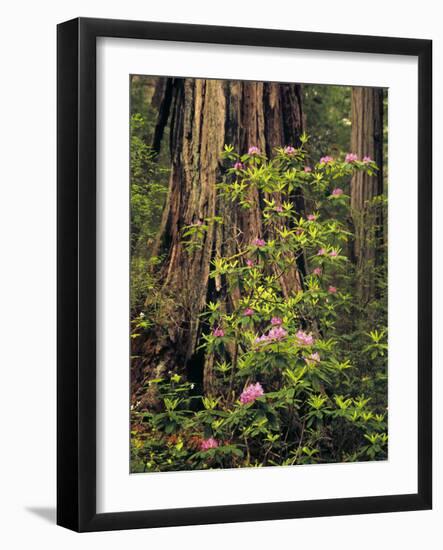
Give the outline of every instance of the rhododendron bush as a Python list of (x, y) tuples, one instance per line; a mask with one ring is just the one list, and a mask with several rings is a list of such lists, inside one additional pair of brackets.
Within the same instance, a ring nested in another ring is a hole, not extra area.
[[(150, 408), (135, 402), (132, 408), (132, 472), (313, 464), (387, 459), (387, 353), (385, 276), (375, 269), (371, 272), (377, 291), (375, 300), (363, 304), (355, 299), (355, 268), (351, 260), (352, 231), (349, 190), (350, 180), (357, 172), (376, 173), (377, 165), (367, 156), (360, 158), (353, 152), (323, 156), (316, 162), (307, 156), (308, 137), (303, 134), (300, 146), (286, 145), (275, 149), (270, 159), (255, 144), (242, 153), (226, 145), (221, 155), (224, 168), (217, 187), (218, 199), (247, 213), (257, 196), (261, 197), (262, 225), (247, 243), (242, 235), (233, 233), (235, 252), (228, 255), (220, 248), (211, 260), (209, 278), (216, 289), (224, 288), (214, 300), (209, 299), (198, 319), (203, 328), (199, 340), (199, 351), (205, 358), (205, 372), (210, 374), (210, 384), (205, 387), (176, 372), (164, 373), (145, 382), (145, 391), (155, 396), (155, 405)], [(221, 215), (197, 221), (180, 230), (182, 242), (191, 261), (198, 256), (207, 233), (232, 223)], [(144, 308), (133, 318), (133, 338), (157, 322), (155, 311)], [(379, 197), (377, 208), (386, 200)]]

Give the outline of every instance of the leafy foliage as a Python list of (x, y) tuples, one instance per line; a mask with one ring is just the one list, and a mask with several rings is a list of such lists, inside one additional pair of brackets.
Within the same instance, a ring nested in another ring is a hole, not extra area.
[[(227, 145), (222, 155), (227, 169), (217, 189), (222, 200), (231, 201), (243, 209), (251, 208), (251, 190), (259, 191), (263, 199), (263, 236), (258, 235), (252, 242), (238, 242), (239, 252), (231, 257), (218, 256), (212, 261), (210, 278), (224, 280), (229, 293), (238, 297), (232, 304), (209, 302), (202, 318), (208, 328), (201, 338), (201, 349), (214, 365), (213, 392), (209, 395), (200, 395), (193, 384), (176, 374), (148, 381), (146, 391), (155, 390), (161, 403), (157, 410), (143, 410), (135, 403), (132, 410), (131, 455), (133, 472), (344, 462), (385, 459), (387, 455), (387, 364), (386, 297), (382, 273), (376, 281), (377, 297), (372, 304), (358, 304), (353, 286), (354, 269), (349, 259), (349, 239), (353, 236), (349, 221), (349, 180), (356, 171), (375, 173), (377, 166), (369, 159), (324, 157), (310, 167), (308, 161), (308, 136), (302, 136), (302, 147), (278, 148), (270, 160), (255, 147), (240, 155)], [(214, 217), (185, 228), (181, 237), (190, 257), (198, 253), (201, 241), (215, 224), (228, 222)], [(142, 313), (134, 322), (136, 331), (145, 329), (151, 321)], [(288, 290), (284, 279), (293, 272), (299, 273), (298, 284)], [(305, 213), (297, 212), (295, 205), (303, 196)]]
[(131, 310), (133, 311), (142, 304), (147, 295), (151, 295), (156, 286), (156, 279), (152, 274), (153, 268), (158, 264), (159, 259), (155, 257), (148, 257), (146, 253), (154, 239), (160, 223), (163, 207), (167, 191), (167, 182), (164, 176), (169, 170), (160, 169), (156, 161), (156, 154), (146, 143), (147, 121), (140, 113), (134, 113), (131, 117), (130, 155), (131, 177)]

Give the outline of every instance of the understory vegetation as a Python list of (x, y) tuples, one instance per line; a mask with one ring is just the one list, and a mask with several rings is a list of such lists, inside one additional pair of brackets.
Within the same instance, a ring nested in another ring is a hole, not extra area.
[[(223, 293), (211, 293), (197, 319), (201, 328), (197, 350), (211, 383), (205, 386), (186, 375), (186, 370), (157, 370), (155, 364), (132, 396), (131, 408), (131, 469), (133, 473), (218, 468), (283, 466), (387, 459), (388, 442), (387, 379), (387, 257), (383, 227), (386, 223), (386, 195), (381, 193), (367, 202), (364, 214), (351, 211), (351, 181), (358, 173), (374, 177), (380, 168), (368, 155), (349, 154), (349, 100), (338, 100), (336, 89), (331, 100), (340, 107), (327, 113), (327, 132), (321, 133), (320, 111), (316, 116), (317, 135), (301, 135), (299, 144), (277, 146), (268, 157), (255, 143), (242, 152), (227, 144), (219, 154), (222, 167), (216, 188), (217, 200), (241, 214), (253, 209), (253, 197), (260, 197), (261, 234), (246, 242), (243, 234), (226, 231), (232, 219), (221, 214), (195, 219), (180, 228), (180, 241), (190, 263), (199, 257), (209, 234), (221, 232), (234, 242), (235, 254), (221, 254), (224, 242), (209, 260), (209, 288), (223, 288)], [(164, 290), (162, 267), (169, 250), (154, 245), (168, 193), (168, 162), (161, 163), (145, 138), (146, 120), (140, 113), (133, 113), (131, 140), (131, 339), (136, 344), (161, 329), (167, 334), (168, 311), (181, 297)], [(376, 251), (363, 266), (354, 260), (355, 222), (358, 215), (365, 216), (366, 244)], [(330, 157), (323, 148), (330, 144), (334, 118), (342, 121)], [(135, 364), (142, 359), (144, 346), (140, 345), (131, 360)], [(143, 393), (155, 396), (150, 407), (139, 398)], [(313, 86), (309, 93), (320, 93)]]

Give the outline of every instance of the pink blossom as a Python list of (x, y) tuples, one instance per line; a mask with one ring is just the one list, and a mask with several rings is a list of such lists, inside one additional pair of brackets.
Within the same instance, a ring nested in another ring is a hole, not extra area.
[(254, 261), (250, 259), (247, 259), (246, 262), (247, 267), (253, 267), (254, 265)]
[(234, 164), (234, 169), (237, 170), (242, 170), (244, 167), (244, 165), (240, 162), (239, 161)]
[(276, 341), (283, 340), (287, 335), (287, 331), (283, 328), (280, 326), (271, 329), (268, 334), (267, 339), (270, 340), (278, 340)]
[(264, 394), (263, 388), (259, 382), (255, 384), (251, 384), (244, 389), (240, 396), (240, 403), (245, 404), (252, 402), (257, 398), (263, 396)]
[(286, 330), (280, 326), (278, 326), (271, 329), (268, 334), (264, 334), (261, 336), (255, 338), (255, 343), (258, 344), (270, 342), (283, 340), (288, 334)]
[(203, 224), (203, 221), (200, 219), (196, 221), (195, 225), (200, 226)]
[(317, 255), (321, 256), (326, 254), (326, 250), (324, 248), (320, 248), (318, 251)]
[(322, 272), (322, 269), (319, 267), (318, 267), (314, 269), (312, 273), (313, 273), (313, 275), (321, 276)]
[(223, 329), (219, 327), (216, 327), (213, 331), (213, 336), (216, 337), (224, 337), (225, 334)]
[(253, 245), (257, 246), (258, 247), (262, 247), (266, 245), (266, 241), (263, 239), (257, 238), (253, 241)]
[(334, 161), (333, 157), (329, 156), (325, 156), (321, 158), (320, 159), (320, 164), (328, 164)]
[(296, 149), (294, 147), (290, 146), (286, 146), (284, 149), (284, 151), (287, 155), (291, 155), (295, 153)]
[(245, 309), (243, 313), (244, 316), (250, 316), (254, 315), (255, 312), (254, 311), (252, 308), (249, 307)]
[(315, 221), (317, 218), (317, 216), (313, 214), (310, 214), (307, 216), (307, 220), (310, 221)]
[(305, 166), (304, 168), (304, 172), (308, 173), (312, 172), (312, 168), (309, 166)]
[(335, 196), (339, 196), (343, 194), (343, 190), (340, 188), (336, 188), (332, 191), (332, 195)]
[(337, 251), (336, 250), (332, 250), (330, 253), (330, 256), (333, 257), (337, 257), (339, 255)]
[(364, 156), (363, 159), (363, 163), (368, 163), (372, 162), (372, 161), (371, 157), (367, 156)]
[(295, 232), (296, 235), (300, 235), (304, 233), (304, 229), (302, 228), (297, 228)]
[(334, 286), (330, 285), (328, 289), (328, 292), (332, 294), (335, 294), (337, 292), (337, 288)]
[(283, 212), (283, 207), (281, 206), (276, 206), (275, 209), (275, 211), (280, 213)]
[(312, 335), (305, 332), (301, 330), (299, 330), (296, 334), (297, 343), (300, 345), (313, 345), (315, 340), (314, 339)]
[(275, 326), (280, 326), (283, 322), (281, 318), (279, 317), (272, 317), (271, 322), (272, 325)]
[(305, 362), (310, 366), (312, 366), (320, 362), (320, 355), (317, 353), (319, 352), (316, 352), (309, 355), (309, 356), (304, 358)]
[(210, 449), (217, 448), (219, 445), (218, 441), (212, 437), (211, 437), (207, 439), (203, 439), (200, 444), (200, 448), (203, 452)]
[(260, 150), (259, 148), (255, 146), (251, 146), (248, 151), (248, 154), (252, 156), (253, 155), (255, 155), (260, 154)]
[(354, 153), (347, 153), (345, 157), (345, 162), (350, 163), (358, 160), (358, 155), (357, 155)]

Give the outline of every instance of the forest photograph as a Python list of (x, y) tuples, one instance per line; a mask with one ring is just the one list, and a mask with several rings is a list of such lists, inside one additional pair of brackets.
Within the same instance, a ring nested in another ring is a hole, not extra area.
[(388, 460), (388, 89), (330, 85), (130, 75), (130, 191), (130, 473), (140, 473), (216, 469), (310, 465)]

